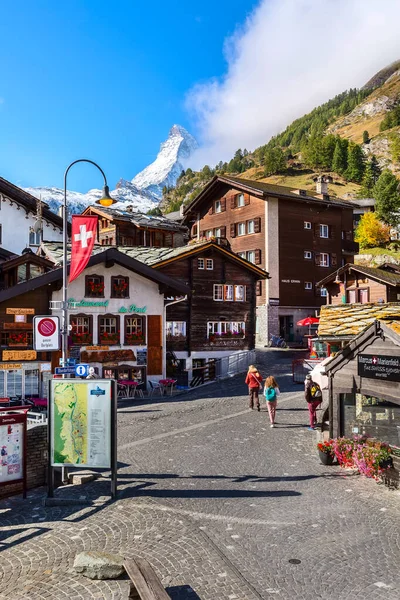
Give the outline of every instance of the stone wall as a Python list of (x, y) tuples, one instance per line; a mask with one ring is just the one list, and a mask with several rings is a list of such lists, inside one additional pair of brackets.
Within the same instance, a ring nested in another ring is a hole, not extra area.
[[(27, 490), (46, 484), (47, 464), (48, 451), (47, 440), (47, 424), (31, 427), (27, 432)], [(22, 483), (18, 484), (11, 484), (0, 488), (0, 498), (23, 492), (22, 491)]]

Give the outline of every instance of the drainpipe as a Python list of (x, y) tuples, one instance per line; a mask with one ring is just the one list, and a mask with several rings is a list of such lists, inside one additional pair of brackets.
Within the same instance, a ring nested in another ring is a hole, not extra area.
[(163, 321), (162, 325), (163, 331), (163, 335), (162, 339), (163, 343), (163, 347), (165, 351), (163, 354), (163, 378), (167, 377), (166, 376), (166, 310), (169, 306), (188, 300), (188, 296), (186, 295), (182, 298), (169, 302), (164, 305), (163, 316)]
[(329, 374), (328, 386), (329, 402), (329, 435), (330, 439), (332, 439), (334, 434), (333, 433), (333, 375)]

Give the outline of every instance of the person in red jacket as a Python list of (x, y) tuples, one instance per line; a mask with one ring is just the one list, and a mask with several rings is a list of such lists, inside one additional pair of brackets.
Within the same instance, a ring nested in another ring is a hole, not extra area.
[(249, 392), (249, 408), (252, 410), (254, 407), (254, 403), (256, 406), (258, 411), (260, 411), (259, 395), (259, 391), (262, 386), (262, 378), (258, 370), (254, 365), (250, 365), (248, 371), (245, 382), (248, 386)]

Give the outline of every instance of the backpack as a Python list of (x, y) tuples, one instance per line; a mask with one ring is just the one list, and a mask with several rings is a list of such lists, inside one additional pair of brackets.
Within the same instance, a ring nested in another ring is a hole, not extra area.
[(269, 387), (265, 389), (265, 393), (266, 401), (275, 401), (276, 399), (276, 392), (274, 387)]
[(317, 383), (313, 382), (311, 386), (310, 392), (313, 399), (317, 399), (322, 397), (322, 392), (320, 387)]

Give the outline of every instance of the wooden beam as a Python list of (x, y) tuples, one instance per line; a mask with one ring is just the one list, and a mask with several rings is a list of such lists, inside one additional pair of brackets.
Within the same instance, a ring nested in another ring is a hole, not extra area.
[(165, 590), (153, 568), (147, 560), (136, 558), (131, 560), (125, 560), (124, 565), (125, 569), (133, 585), (131, 589), (129, 597), (131, 600), (135, 599), (148, 600), (170, 600), (170, 597)]

